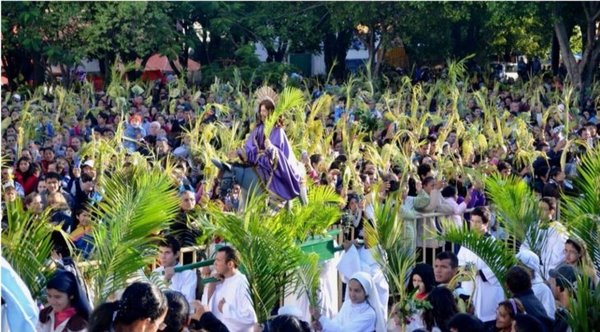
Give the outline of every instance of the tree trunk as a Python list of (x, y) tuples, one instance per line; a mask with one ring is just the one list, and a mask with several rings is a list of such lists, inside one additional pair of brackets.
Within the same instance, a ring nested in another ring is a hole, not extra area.
[[(327, 72), (332, 71), (332, 76), (338, 79), (344, 79), (346, 70), (345, 61), (347, 55), (348, 49), (352, 35), (352, 31), (344, 30), (337, 33), (330, 33), (326, 34), (323, 43), (323, 49), (326, 68)], [(336, 64), (335, 68), (331, 69), (335, 61)]]
[(581, 87), (581, 73), (579, 67), (571, 50), (570, 47), (568, 34), (564, 23), (562, 19), (558, 19), (554, 24), (554, 28), (560, 47), (560, 54), (562, 58), (563, 62), (567, 68), (568, 76), (572, 83), (576, 87)]
[(596, 22), (600, 17), (600, 7), (598, 3), (594, 2), (593, 3), (581, 2), (582, 6), (584, 10), (586, 19), (585, 32), (585, 42), (583, 46), (582, 59), (577, 62), (570, 48), (569, 39), (566, 26), (560, 14), (557, 15), (554, 27), (560, 47), (560, 53), (568, 72), (568, 75), (573, 85), (579, 92), (579, 102), (584, 104), (589, 89), (591, 85), (594, 72), (600, 56), (600, 45), (596, 31)]
[(551, 53), (551, 67), (553, 75), (558, 75), (559, 66), (560, 60), (560, 47), (557, 36), (556, 32), (553, 32), (552, 42)]
[(176, 66), (174, 61), (170, 59), (169, 58), (169, 63), (175, 75), (179, 77), (179, 76), (181, 73), (177, 67)]

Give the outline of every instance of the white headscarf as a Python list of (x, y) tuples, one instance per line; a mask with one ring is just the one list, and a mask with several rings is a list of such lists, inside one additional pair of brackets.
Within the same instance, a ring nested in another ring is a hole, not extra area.
[(384, 314), (384, 310), (379, 298), (376, 287), (372, 280), (372, 278), (369, 273), (363, 272), (358, 272), (353, 274), (351, 278), (357, 280), (362, 286), (365, 291), (367, 303), (373, 308), (376, 314), (376, 332), (385, 332), (387, 328), (386, 327), (386, 318)]

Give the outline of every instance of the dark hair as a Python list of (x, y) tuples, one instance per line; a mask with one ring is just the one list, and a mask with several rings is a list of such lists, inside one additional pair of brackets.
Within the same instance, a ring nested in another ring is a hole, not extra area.
[(310, 160), (311, 164), (315, 164), (319, 163), (322, 159), (322, 156), (319, 154), (314, 154), (310, 156)]
[(420, 179), (423, 180), (432, 169), (431, 165), (427, 164), (420, 164), (417, 169), (417, 173)]
[(51, 179), (56, 179), (60, 184), (61, 178), (61, 177), (58, 173), (54, 172), (48, 172), (46, 175), (46, 180)]
[(476, 215), (474, 216), (479, 216), (484, 224), (488, 224), (490, 220), (490, 214), (489, 210), (485, 207), (477, 207), (471, 212), (471, 216)]
[(557, 202), (555, 198), (553, 197), (542, 197), (540, 201), (545, 203), (549, 206), (550, 210), (552, 210), (556, 211), (557, 207)]
[(553, 166), (549, 173), (548, 177), (549, 179), (553, 179), (555, 176), (562, 172), (561, 168), (556, 166), (554, 168)]
[(517, 314), (514, 319), (515, 321), (514, 330), (517, 332), (542, 332), (546, 331), (543, 324), (536, 318), (534, 316), (526, 314)]
[(511, 165), (508, 163), (503, 161), (499, 161), (501, 162), (498, 162), (497, 167), (498, 172), (501, 172), (506, 169), (512, 169)]
[(60, 292), (66, 293), (68, 295), (71, 306), (76, 310), (77, 314), (86, 320), (88, 320), (92, 309), (77, 279), (73, 273), (65, 270), (57, 270), (56, 272), (46, 285), (46, 289), (54, 289)]
[(416, 187), (416, 180), (412, 177), (411, 176), (408, 180), (408, 191), (407, 195), (412, 197), (416, 197), (418, 194)]
[(570, 244), (577, 250), (580, 255), (582, 255), (584, 254), (582, 245), (576, 240), (572, 238), (570, 238), (566, 240), (565, 244)]
[(442, 197), (446, 198), (455, 197), (457, 193), (457, 191), (456, 187), (450, 185), (443, 188), (443, 189), (441, 193)]
[(280, 315), (276, 317), (267, 321), (264, 326), (263, 332), (310, 332), (310, 325), (306, 322), (292, 315)]
[(258, 124), (262, 124), (260, 116), (260, 110), (262, 106), (266, 106), (264, 107), (269, 111), (269, 115), (271, 115), (275, 109), (275, 106), (273, 102), (268, 99), (264, 99), (266, 100), (263, 100), (259, 103), (257, 113), (257, 122)]
[[(122, 296), (121, 300), (114, 302), (108, 302), (101, 305), (95, 309), (91, 316), (88, 332), (104, 332), (110, 330), (113, 324), (119, 324), (130, 325), (136, 321), (149, 318), (153, 321), (157, 319), (167, 311), (168, 307), (166, 298), (159, 288), (151, 283), (135, 282), (127, 287)], [(117, 314), (116, 315), (113, 322), (113, 314)]]
[(413, 292), (415, 289), (412, 283), (412, 279), (414, 275), (420, 276), (425, 286), (425, 292), (429, 294), (435, 285), (435, 279), (433, 267), (431, 265), (423, 263), (418, 263), (413, 269), (409, 277), (408, 281), (407, 292)]
[(187, 322), (190, 309), (188, 302), (183, 294), (177, 291), (168, 290), (163, 292), (167, 300), (168, 306), (168, 312), (164, 322), (167, 327), (161, 331), (166, 332), (181, 332), (185, 326)]
[(93, 181), (93, 177), (90, 175), (86, 173), (85, 173), (81, 175), (81, 179), (80, 177), (82, 183), (89, 182), (89, 181)]
[(181, 246), (179, 242), (175, 237), (171, 235), (167, 235), (164, 239), (159, 242), (159, 247), (167, 247), (171, 249), (174, 255), (175, 254), (181, 251)]
[(537, 178), (547, 178), (549, 174), (549, 167), (545, 165), (542, 165), (534, 169), (534, 176)]
[(237, 268), (239, 264), (239, 259), (237, 251), (232, 247), (228, 246), (223, 246), (216, 251), (219, 252), (224, 252), (225, 254), (226, 263), (230, 262), (230, 261), (234, 263), (235, 267)]
[(27, 171), (24, 173), (22, 173), (22, 174), (25, 180), (26, 179), (33, 175), (34, 171), (34, 166), (33, 168), (34, 163), (30, 158), (26, 157), (23, 157), (19, 158), (16, 164), (16, 167), (19, 172), (21, 172), (19, 168), (19, 163), (20, 165), (21, 161), (26, 161), (29, 163), (29, 167)]
[(499, 303), (497, 307), (504, 307), (507, 311), (508, 312), (511, 319), (515, 319), (516, 315), (525, 313), (525, 309), (523, 305), (519, 299), (513, 298), (511, 298), (507, 300)]
[(457, 255), (450, 251), (445, 251), (436, 255), (436, 259), (439, 260), (450, 260), (450, 266), (453, 268), (457, 268), (459, 263), (458, 260)]
[(452, 317), (459, 312), (459, 311), (452, 293), (447, 287), (434, 287), (428, 295), (427, 299), (433, 307), (431, 309), (427, 309), (422, 313), (423, 320), (428, 330), (432, 330), (433, 326), (437, 326), (444, 332), (449, 331), (448, 322)]
[(465, 313), (458, 313), (451, 318), (447, 325), (449, 329), (451, 328), (455, 329), (459, 332), (485, 332), (486, 330), (484, 326), (483, 322), (476, 317)]
[(522, 267), (517, 265), (512, 267), (507, 271), (506, 276), (506, 283), (511, 293), (516, 294), (521, 293), (527, 290), (531, 289), (532, 286), (530, 274)]
[(422, 187), (424, 187), (428, 185), (430, 183), (434, 181), (435, 181), (434, 177), (430, 176), (426, 177), (422, 180)]

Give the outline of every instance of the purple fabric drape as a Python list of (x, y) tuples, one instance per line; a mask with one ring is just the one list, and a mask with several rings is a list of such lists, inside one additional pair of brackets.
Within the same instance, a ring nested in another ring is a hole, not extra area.
[(268, 151), (265, 147), (265, 142), (263, 125), (259, 125), (254, 129), (244, 145), (245, 157), (245, 162), (254, 167), (264, 185), (269, 185), (269, 190), (285, 200), (290, 200), (300, 195), (300, 189), (301, 175), (297, 168), (297, 162), (286, 135), (283, 129), (278, 127), (273, 128), (269, 138), (272, 146)]

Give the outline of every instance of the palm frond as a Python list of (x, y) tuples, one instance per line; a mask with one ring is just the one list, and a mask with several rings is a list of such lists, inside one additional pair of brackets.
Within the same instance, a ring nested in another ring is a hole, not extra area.
[(365, 223), (365, 243), (367, 247), (375, 248), (373, 256), (376, 261), (381, 267), (384, 274), (390, 286), (390, 294), (394, 297), (398, 296), (404, 299), (407, 295), (405, 292), (405, 283), (409, 273), (415, 263), (415, 256), (412, 239), (415, 234), (409, 223), (400, 219), (397, 197), (389, 197), (384, 204), (375, 201), (374, 207), (375, 211), (375, 220), (373, 224)]
[(532, 251), (540, 256), (546, 241), (546, 232), (540, 227), (539, 222), (540, 215), (537, 198), (525, 181), (517, 177), (504, 178), (496, 174), (488, 178), (486, 182), (486, 191), (493, 204), (498, 221), (514, 239), (522, 243), (528, 243)]
[(264, 130), (266, 137), (269, 137), (271, 131), (280, 116), (284, 115), (286, 112), (290, 112), (297, 109), (304, 110), (305, 105), (305, 101), (304, 94), (301, 90), (293, 87), (286, 87), (279, 96), (279, 99), (277, 103), (274, 111), (265, 122)]
[(600, 271), (600, 224), (598, 217), (600, 214), (600, 147), (597, 147), (583, 156), (581, 164), (577, 169), (579, 176), (575, 181), (575, 186), (582, 194), (576, 197), (563, 195), (561, 207), (561, 216), (564, 220), (569, 230), (584, 241), (588, 250), (588, 253), (597, 271)]
[(123, 288), (128, 278), (134, 273), (152, 262), (155, 258), (155, 245), (159, 232), (167, 227), (169, 221), (173, 219), (177, 211), (178, 201), (175, 191), (171, 188), (171, 178), (156, 166), (150, 170), (144, 162), (118, 171), (103, 179), (101, 185), (103, 189), (103, 200), (93, 208), (95, 217), (94, 222), (96, 226), (93, 231), (94, 247), (92, 254), (92, 259), (97, 260), (99, 265), (97, 269), (91, 271), (92, 287), (96, 296), (97, 303), (101, 303), (112, 293)]
[(34, 298), (38, 297), (45, 286), (48, 278), (52, 272), (48, 263), (50, 258), (50, 254), (53, 248), (52, 235), (53, 231), (60, 233), (68, 244), (68, 235), (61, 230), (60, 226), (52, 226), (48, 210), (40, 215), (34, 215), (22, 209), (19, 202), (6, 203), (7, 228), (3, 232), (1, 239), (2, 254), (20, 276), (31, 292)]
[(508, 294), (505, 282), (505, 278), (507, 270), (517, 263), (514, 252), (510, 247), (509, 249), (504, 241), (496, 240), (491, 237), (486, 237), (482, 234), (467, 230), (466, 228), (458, 228), (453, 222), (446, 220), (443, 224), (444, 233), (438, 236), (440, 239), (465, 247), (471, 251), (484, 261), (494, 274), (503, 288), (505, 293)]
[(320, 283), (320, 279), (321, 268), (319, 264), (319, 255), (313, 252), (314, 253), (309, 253), (305, 259), (305, 263), (295, 272), (298, 274), (298, 283), (296, 293), (300, 290), (307, 295), (308, 300), (311, 307), (318, 307), (320, 306), (318, 294)]
[(265, 321), (281, 297), (294, 290), (287, 286), (296, 284), (296, 269), (302, 265), (304, 255), (297, 244), (294, 236), (294, 232), (290, 230), (289, 225), (282, 223), (286, 219), (270, 215), (266, 204), (266, 196), (253, 194), (249, 196), (244, 209), (245, 213), (241, 215), (225, 213), (217, 209), (210, 210), (211, 219), (217, 227), (217, 234), (227, 240), (233, 246), (239, 249), (241, 268), (245, 273), (248, 279), (250, 287), (250, 296), (260, 322)]

